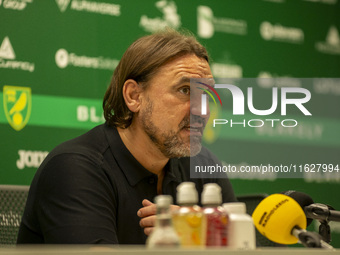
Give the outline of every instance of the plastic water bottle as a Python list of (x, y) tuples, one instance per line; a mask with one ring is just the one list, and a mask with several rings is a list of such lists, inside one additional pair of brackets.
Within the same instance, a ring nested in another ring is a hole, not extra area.
[(148, 248), (157, 248), (168, 247), (170, 248), (179, 247), (180, 241), (178, 236), (174, 228), (172, 223), (172, 219), (170, 211), (170, 206), (173, 202), (171, 195), (158, 195), (155, 199), (157, 210), (155, 227), (153, 231), (148, 238), (146, 243)]
[(177, 188), (177, 202), (180, 207), (178, 210), (173, 213), (173, 221), (175, 229), (180, 239), (181, 247), (198, 246), (205, 246), (205, 223), (202, 211), (202, 209), (197, 205), (198, 201), (198, 194), (194, 183), (190, 182), (182, 182)]
[(253, 221), (250, 215), (246, 214), (246, 207), (245, 203), (236, 202), (238, 203), (227, 203), (223, 204), (223, 208), (227, 211), (229, 217), (228, 236), (228, 247), (236, 249), (248, 249), (246, 250), (256, 249), (256, 241), (255, 230), (254, 226)]
[(203, 214), (205, 215), (207, 227), (206, 238), (206, 246), (215, 246), (219, 247), (223, 246), (227, 246), (228, 219), (228, 216), (225, 210), (221, 207), (222, 202), (222, 198), (221, 189), (219, 185), (214, 183), (209, 183), (204, 185), (204, 190), (203, 188), (202, 196)]

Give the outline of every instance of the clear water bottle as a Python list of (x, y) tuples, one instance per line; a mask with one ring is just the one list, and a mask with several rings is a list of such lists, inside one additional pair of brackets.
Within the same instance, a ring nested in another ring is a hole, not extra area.
[(155, 198), (156, 207), (157, 207), (156, 221), (154, 229), (148, 238), (146, 243), (148, 248), (162, 248), (164, 247), (175, 248), (180, 246), (180, 241), (178, 235), (173, 227), (171, 214), (170, 209), (171, 204), (173, 203), (173, 198), (169, 195), (160, 195)]

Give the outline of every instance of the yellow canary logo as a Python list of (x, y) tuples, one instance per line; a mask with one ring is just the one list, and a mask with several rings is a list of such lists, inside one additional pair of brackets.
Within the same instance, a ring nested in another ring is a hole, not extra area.
[(25, 127), (30, 117), (31, 111), (32, 100), (31, 99), (31, 88), (27, 87), (7, 86), (3, 86), (3, 95), (4, 109), (6, 117), (11, 127), (17, 131), (19, 131)]

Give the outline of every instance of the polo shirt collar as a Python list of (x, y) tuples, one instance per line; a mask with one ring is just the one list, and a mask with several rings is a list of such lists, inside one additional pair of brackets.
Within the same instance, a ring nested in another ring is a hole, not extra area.
[(169, 182), (172, 181), (178, 182), (178, 183), (182, 182), (182, 176), (181, 172), (179, 168), (179, 160), (176, 158), (172, 158), (174, 159), (170, 159), (167, 165), (169, 167), (167, 168), (166, 169), (165, 177), (164, 179)]

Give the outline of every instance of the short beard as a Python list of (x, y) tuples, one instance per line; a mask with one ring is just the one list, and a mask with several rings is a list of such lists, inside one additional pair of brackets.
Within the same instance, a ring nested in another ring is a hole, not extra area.
[(175, 131), (163, 132), (151, 122), (152, 116), (153, 106), (152, 101), (148, 100), (145, 110), (140, 115), (143, 128), (146, 133), (154, 144), (155, 144), (165, 157), (170, 158), (177, 158), (195, 156), (200, 152), (202, 147), (201, 142), (201, 136), (190, 136), (190, 142), (188, 143), (184, 142), (180, 136), (180, 132), (185, 128), (187, 128), (190, 124), (190, 118), (189, 116), (182, 120), (178, 127), (178, 131), (176, 133)]

